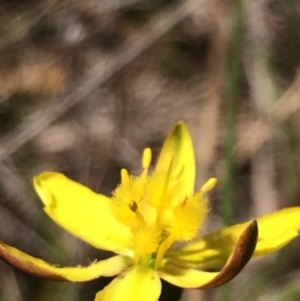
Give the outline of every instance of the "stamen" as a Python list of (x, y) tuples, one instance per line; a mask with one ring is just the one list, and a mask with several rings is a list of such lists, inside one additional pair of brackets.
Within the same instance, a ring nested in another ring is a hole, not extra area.
[(166, 251), (168, 250), (175, 240), (173, 235), (169, 235), (162, 243), (159, 248), (159, 249), (157, 253), (155, 264), (155, 269), (159, 269), (157, 268), (161, 267), (164, 256)]
[(158, 248), (161, 231), (154, 225), (149, 227), (141, 213), (138, 211), (135, 213), (136, 217), (136, 222), (132, 230), (132, 238), (134, 253), (134, 262), (137, 264), (141, 264), (148, 265), (150, 258), (153, 256), (151, 255), (156, 253)]
[(149, 148), (145, 148), (143, 152), (142, 161), (142, 165), (143, 169), (144, 169), (142, 173), (139, 177), (137, 183), (139, 183), (138, 185), (139, 189), (138, 189), (141, 194), (138, 198), (140, 199), (144, 193), (147, 182), (148, 173), (148, 169), (151, 163), (152, 157), (151, 149)]
[(150, 166), (152, 159), (152, 153), (150, 148), (145, 148), (143, 152), (142, 161), (142, 166), (144, 169), (148, 169)]
[(188, 198), (186, 197), (179, 203), (177, 204), (182, 207), (183, 207), (187, 204)]
[(176, 175), (175, 175), (177, 179), (180, 179), (182, 176), (184, 172), (184, 166), (181, 166), (179, 170), (177, 171)]
[[(166, 177), (165, 179), (163, 191), (161, 196), (161, 200), (163, 200), (165, 196), (166, 195), (170, 180), (174, 165), (174, 157), (172, 157), (170, 164), (168, 168)], [(162, 204), (162, 202), (159, 203)]]
[(129, 185), (130, 183), (130, 177), (128, 171), (125, 169), (121, 169), (121, 182), (126, 185)]
[(217, 178), (211, 178), (205, 183), (204, 184), (201, 189), (201, 191), (205, 193), (208, 192), (214, 188), (217, 182)]

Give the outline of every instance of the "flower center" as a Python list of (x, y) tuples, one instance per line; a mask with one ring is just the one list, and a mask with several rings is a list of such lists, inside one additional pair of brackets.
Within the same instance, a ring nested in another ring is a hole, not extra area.
[(150, 148), (146, 148), (143, 153), (142, 162), (143, 171), (140, 176), (130, 176), (127, 170), (121, 169), (121, 183), (116, 189), (113, 194), (113, 210), (117, 219), (122, 223), (130, 228), (132, 235), (132, 243), (135, 264), (146, 265), (151, 267), (157, 269), (163, 265), (166, 252), (173, 244), (176, 241), (187, 241), (194, 237), (197, 233), (207, 213), (207, 201), (204, 194), (215, 185), (216, 179), (210, 179), (203, 187), (200, 192), (193, 195), (184, 187), (184, 166), (174, 167), (173, 160), (171, 160), (167, 170), (162, 172), (155, 171), (149, 176), (149, 169), (152, 157)]

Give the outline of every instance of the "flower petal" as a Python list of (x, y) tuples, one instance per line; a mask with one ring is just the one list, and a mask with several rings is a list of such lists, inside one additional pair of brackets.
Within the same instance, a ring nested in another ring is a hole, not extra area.
[(37, 193), (45, 206), (44, 210), (54, 221), (66, 230), (97, 248), (109, 250), (119, 253), (122, 253), (130, 247), (130, 233), (129, 229), (117, 221), (112, 213), (111, 208), (110, 199), (94, 192), (88, 188), (76, 182), (69, 179), (62, 174), (53, 172), (45, 172), (34, 178), (34, 186)]
[(101, 276), (113, 276), (123, 271), (130, 263), (130, 259), (124, 256), (118, 255), (105, 260), (93, 263), (89, 266), (67, 267), (60, 267), (52, 265), (38, 258), (29, 255), (15, 248), (0, 242), (0, 257), (9, 264), (25, 272), (41, 277), (56, 280), (66, 280), (78, 282), (83, 282), (98, 278)]
[(166, 139), (164, 143), (156, 166), (155, 173), (162, 174), (167, 174), (169, 169), (172, 161), (173, 166), (171, 178), (173, 176), (179, 176), (185, 191), (188, 196), (193, 193), (194, 189), (195, 173), (195, 160), (192, 140), (188, 129), (186, 125), (182, 122), (178, 122), (175, 126), (172, 131)]
[[(176, 260), (192, 267), (207, 269), (217, 269), (221, 267), (225, 264), (228, 257), (232, 252), (234, 247), (247, 223), (242, 223), (225, 228), (213, 233), (205, 235), (181, 248), (181, 249), (171, 251), (168, 255), (172, 260)], [(275, 212), (261, 217), (257, 219), (259, 231), (258, 241), (253, 256), (256, 257), (265, 255), (277, 251), (299, 235), (300, 225), (300, 207), (292, 207)]]
[(226, 264), (220, 272), (211, 272), (201, 271), (194, 269), (190, 269), (176, 265), (171, 262), (166, 264), (160, 272), (160, 277), (174, 285), (186, 288), (190, 288), (211, 289), (223, 285), (235, 277), (244, 267), (250, 259), (254, 251), (256, 245), (258, 234), (258, 230), (256, 221), (252, 221), (244, 231), (240, 237), (235, 247), (233, 252), (228, 259)]
[(299, 236), (300, 224), (300, 207), (293, 207), (285, 209), (263, 216), (257, 220), (259, 228), (259, 236), (257, 246), (254, 255), (256, 257), (267, 255), (280, 249), (294, 239)]
[(156, 271), (147, 267), (143, 266), (134, 266), (134, 267), (115, 278), (112, 282), (96, 295), (95, 301), (118, 301), (122, 300), (139, 301), (155, 301), (159, 298), (161, 290), (161, 282)]

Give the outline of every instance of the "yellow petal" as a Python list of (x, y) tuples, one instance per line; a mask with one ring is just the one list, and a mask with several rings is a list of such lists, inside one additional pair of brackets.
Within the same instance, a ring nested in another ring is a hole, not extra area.
[(102, 195), (96, 193), (84, 186), (69, 179), (62, 174), (53, 172), (46, 172), (34, 178), (34, 186), (37, 193), (45, 206), (44, 210), (54, 221), (66, 230), (97, 248), (109, 250), (119, 253), (125, 252), (130, 246), (130, 233), (129, 229), (117, 221), (112, 213), (111, 208), (110, 199)]
[(95, 301), (119, 301), (123, 300), (130, 301), (155, 301), (159, 298), (161, 290), (161, 283), (157, 272), (154, 270), (144, 266), (134, 266), (134, 267), (115, 278), (112, 282), (96, 295)]
[(175, 126), (172, 131), (167, 138), (164, 143), (156, 166), (155, 173), (162, 174), (167, 174), (172, 161), (173, 166), (171, 178), (174, 177), (180, 177), (180, 179), (184, 188), (184, 192), (188, 195), (192, 194), (194, 190), (195, 172), (195, 162), (193, 146), (192, 140), (188, 129), (186, 125), (182, 122), (178, 122)]
[(248, 225), (239, 238), (232, 253), (228, 259), (225, 265), (220, 272), (210, 272), (193, 269), (175, 264), (170, 260), (160, 271), (160, 277), (174, 285), (186, 288), (190, 288), (211, 289), (223, 285), (235, 277), (244, 267), (250, 259), (254, 251), (256, 245), (258, 234), (257, 222), (255, 220)]
[(130, 259), (120, 255), (109, 258), (109, 259), (93, 263), (89, 266), (67, 267), (60, 267), (52, 265), (42, 260), (29, 255), (15, 248), (0, 242), (0, 257), (8, 263), (17, 268), (25, 272), (41, 277), (56, 280), (66, 280), (78, 282), (83, 282), (98, 278), (101, 276), (113, 276), (123, 271), (130, 263)]
[[(242, 231), (247, 223), (242, 223), (225, 228), (213, 233), (203, 236), (180, 249), (170, 252), (169, 256), (191, 267), (195, 267), (207, 269), (214, 269), (222, 267), (231, 253)], [(292, 207), (275, 212), (261, 217), (257, 219), (259, 233), (257, 245), (253, 256), (256, 257), (266, 255), (276, 251), (283, 247), (299, 235), (300, 225), (300, 207)]]
[(257, 220), (259, 227), (259, 237), (257, 245), (254, 256), (257, 257), (269, 254), (278, 250), (285, 246), (299, 235), (300, 225), (300, 207), (293, 207), (285, 209), (263, 216)]

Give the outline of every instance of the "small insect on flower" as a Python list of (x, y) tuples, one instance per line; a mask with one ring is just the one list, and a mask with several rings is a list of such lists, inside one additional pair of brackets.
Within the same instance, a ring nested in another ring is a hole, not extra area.
[(114, 252), (116, 255), (106, 260), (95, 262), (89, 266), (71, 267), (59, 267), (29, 255), (13, 247), (0, 242), (0, 257), (15, 267), (38, 276), (52, 279), (78, 282), (87, 281), (103, 276), (116, 276), (112, 282), (96, 295), (95, 301), (143, 300), (148, 301), (158, 300), (161, 292), (161, 278), (179, 287), (206, 289), (218, 287), (228, 282), (240, 272), (251, 258), (269, 254), (278, 250), (298, 236), (300, 228), (300, 207), (288, 208), (260, 217), (255, 220), (231, 226), (203, 236), (197, 236), (208, 211), (207, 193), (216, 185), (217, 180), (211, 177), (199, 191), (194, 192), (195, 176), (195, 161), (192, 140), (187, 126), (182, 122), (178, 122), (165, 141), (153, 172), (149, 172), (152, 157), (150, 148), (145, 149), (142, 156), (142, 173), (137, 176), (130, 175), (126, 169), (121, 169), (121, 182), (113, 192), (110, 198), (97, 193), (59, 173), (53, 172), (45, 172), (34, 178), (34, 187), (43, 203), (45, 213), (64, 229), (97, 248)]

